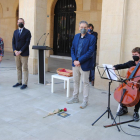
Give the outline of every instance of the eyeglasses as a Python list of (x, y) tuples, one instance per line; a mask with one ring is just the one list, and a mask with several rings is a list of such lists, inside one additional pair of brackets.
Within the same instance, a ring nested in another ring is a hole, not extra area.
[(83, 27), (85, 28), (81, 27), (81, 29), (87, 29), (87, 27)]
[(24, 24), (24, 22), (18, 22), (19, 24), (22, 23)]

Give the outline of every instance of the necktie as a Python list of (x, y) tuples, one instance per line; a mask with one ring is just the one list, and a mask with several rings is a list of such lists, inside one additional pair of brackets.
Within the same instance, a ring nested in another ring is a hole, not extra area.
[(19, 31), (19, 38), (21, 34), (21, 28)]

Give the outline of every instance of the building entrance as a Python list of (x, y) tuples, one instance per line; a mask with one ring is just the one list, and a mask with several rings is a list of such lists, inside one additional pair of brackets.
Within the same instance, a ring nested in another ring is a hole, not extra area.
[(74, 11), (76, 11), (76, 4), (75, 0), (58, 0), (56, 4), (54, 14), (55, 14), (54, 19), (54, 43), (53, 41), (54, 47), (53, 45), (54, 51), (54, 55), (70, 56), (71, 52), (71, 48), (73, 39), (75, 34), (75, 27), (76, 19), (76, 15)]

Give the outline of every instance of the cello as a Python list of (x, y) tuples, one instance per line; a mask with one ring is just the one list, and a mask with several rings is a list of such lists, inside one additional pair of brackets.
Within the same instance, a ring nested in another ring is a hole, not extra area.
[(140, 98), (140, 60), (137, 65), (132, 67), (128, 69), (126, 76), (126, 80), (123, 80), (123, 82), (120, 86), (115, 89), (114, 96), (115, 100), (124, 105), (127, 107), (131, 107), (136, 105), (139, 102)]

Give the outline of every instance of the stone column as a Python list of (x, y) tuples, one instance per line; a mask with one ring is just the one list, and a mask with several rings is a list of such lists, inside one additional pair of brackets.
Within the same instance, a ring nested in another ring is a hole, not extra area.
[[(29, 66), (29, 72), (32, 74), (37, 74), (38, 70), (38, 65), (37, 61), (38, 57), (38, 53), (37, 50), (32, 50), (32, 46), (37, 44), (38, 41), (42, 34), (46, 33), (46, 29), (47, 25), (46, 26), (47, 15), (46, 17), (47, 9), (47, 0), (19, 0), (19, 17), (24, 18), (25, 20), (25, 27), (31, 31), (32, 36), (30, 46)], [(44, 39), (45, 41), (45, 36), (40, 41), (39, 45), (43, 45)], [(46, 67), (48, 67), (48, 63), (46, 58)]]
[(12, 39), (14, 30), (16, 30), (16, 12), (18, 5), (18, 0), (0, 0), (0, 35), (4, 40), (5, 47), (4, 50), (6, 51), (10, 51), (10, 52), (14, 51), (12, 49)]
[[(103, 0), (102, 7), (102, 11), (101, 30), (100, 46), (99, 55), (99, 65), (102, 66), (102, 64), (111, 64), (113, 65), (118, 64), (122, 62), (121, 60), (122, 54), (121, 54), (123, 46), (124, 29), (125, 17), (126, 0)], [(95, 78), (95, 88), (103, 89), (108, 90), (108, 80), (101, 79), (97, 70), (97, 68), (96, 67)], [(113, 91), (118, 85), (118, 83), (117, 82), (113, 82), (114, 83), (111, 86)]]

